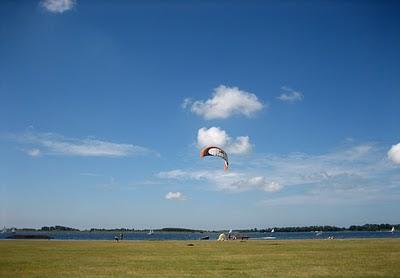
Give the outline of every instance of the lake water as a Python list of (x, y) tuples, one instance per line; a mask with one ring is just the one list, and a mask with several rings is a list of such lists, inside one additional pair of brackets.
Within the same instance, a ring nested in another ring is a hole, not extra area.
[[(250, 240), (273, 240), (272, 237), (276, 240), (316, 239), (326, 239), (333, 236), (337, 239), (364, 238), (400, 238), (400, 232), (395, 232), (393, 233), (385, 231), (379, 232), (353, 232), (348, 231), (344, 232), (324, 232), (320, 234), (313, 232), (286, 232), (264, 233), (253, 232), (249, 233), (243, 233), (240, 235), (245, 235), (250, 237)], [(220, 233), (190, 233), (182, 232), (178, 233), (168, 232), (155, 232), (151, 235), (139, 232), (127, 232), (122, 234), (124, 235), (124, 240), (197, 240), (203, 237), (209, 236), (211, 240), (216, 240)], [(57, 240), (113, 240), (115, 236), (120, 234), (117, 232), (16, 232), (15, 235), (47, 235)], [(13, 233), (0, 233), (0, 239), (5, 239)]]

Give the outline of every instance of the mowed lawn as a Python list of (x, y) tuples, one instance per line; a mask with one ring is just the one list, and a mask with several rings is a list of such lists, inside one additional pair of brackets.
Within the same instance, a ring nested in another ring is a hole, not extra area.
[(375, 239), (349, 240), (304, 240), (270, 241), (233, 241), (227, 242), (205, 241), (123, 241), (118, 243), (111, 241), (85, 241), (0, 240), (0, 277), (123, 277), (127, 276), (146, 277), (400, 277), (400, 239)]

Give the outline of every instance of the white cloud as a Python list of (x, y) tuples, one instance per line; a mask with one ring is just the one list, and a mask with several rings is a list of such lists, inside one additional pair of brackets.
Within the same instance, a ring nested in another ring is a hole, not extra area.
[(186, 200), (186, 197), (180, 192), (169, 192), (165, 195), (165, 199), (169, 200), (173, 200), (182, 201)]
[(35, 157), (40, 155), (41, 153), (41, 151), (39, 149), (35, 148), (27, 150), (27, 154), (30, 156), (31, 156)]
[(396, 164), (400, 164), (400, 143), (397, 144), (392, 146), (388, 152), (387, 154), (389, 159), (394, 163)]
[(189, 98), (185, 98), (182, 104), (182, 108), (185, 109), (192, 104), (192, 100)]
[(357, 205), (361, 203), (383, 198), (385, 196), (377, 195), (377, 192), (371, 191), (366, 191), (360, 199), (360, 192), (330, 192), (326, 191), (324, 192), (318, 192), (303, 194), (297, 194), (288, 196), (280, 197), (272, 197), (267, 199), (260, 202), (259, 205), (263, 206), (272, 207), (302, 206), (309, 205), (319, 205), (324, 206), (329, 205), (348, 204)]
[(157, 174), (158, 177), (163, 178), (177, 179), (186, 177), (188, 174), (187, 172), (179, 169), (175, 170), (174, 170), (163, 172), (161, 172)]
[(43, 7), (50, 12), (57, 13), (62, 13), (71, 9), (75, 6), (76, 2), (75, 0), (42, 0), (40, 3), (42, 6)]
[(201, 100), (192, 102), (190, 99), (185, 99), (182, 105), (184, 109), (190, 106), (192, 112), (208, 120), (213, 119), (226, 119), (233, 115), (243, 115), (247, 117), (250, 117), (263, 108), (263, 104), (258, 99), (256, 95), (245, 91), (243, 91), (236, 87), (229, 87), (222, 85), (214, 89), (213, 97), (205, 101)]
[(244, 173), (236, 172), (231, 172), (227, 173), (219, 171), (187, 171), (179, 169), (165, 172), (161, 172), (156, 175), (160, 178), (182, 180), (192, 180), (199, 181), (203, 180), (208, 182), (218, 190), (232, 192), (242, 192), (252, 190), (261, 190), (267, 192), (276, 192), (281, 190), (283, 186), (277, 182), (273, 181), (268, 181), (265, 177), (261, 176), (252, 176), (248, 174)]
[[(298, 196), (311, 196), (316, 199), (320, 196), (332, 202), (340, 201), (340, 195), (349, 200), (357, 200), (366, 199), (370, 195), (380, 195), (400, 194), (400, 174), (385, 158), (386, 150), (376, 144), (366, 143), (342, 147), (329, 152), (320, 154), (290, 153), (285, 155), (263, 154), (235, 158), (236, 171), (223, 172), (219, 169), (189, 170), (181, 169), (159, 173), (157, 177), (165, 179), (173, 179), (177, 182), (185, 183), (189, 180), (195, 183), (211, 186), (219, 190), (231, 192), (239, 192), (253, 190), (260, 190), (268, 192), (282, 191), (279, 196), (293, 197)], [(308, 198), (296, 198), (302, 202)]]
[[(151, 151), (143, 147), (130, 144), (122, 144), (104, 141), (88, 138), (83, 139), (69, 138), (52, 133), (36, 133), (30, 132), (18, 137), (21, 142), (38, 145), (42, 146), (43, 153), (50, 154), (77, 156), (119, 157), (130, 156), (140, 154), (148, 153)], [(37, 153), (37, 151), (33, 151), (32, 154)], [(38, 152), (42, 154), (42, 151)]]
[(324, 186), (332, 185), (352, 187), (356, 184), (362, 186), (366, 179), (371, 179), (374, 174), (386, 168), (377, 148), (372, 144), (362, 144), (353, 146), (322, 154), (293, 153), (285, 155), (270, 155), (272, 154), (263, 155), (256, 159), (250, 162), (251, 167), (261, 170), (266, 171), (268, 175), (284, 185), (320, 184)]
[(227, 151), (232, 154), (242, 154), (249, 153), (251, 150), (252, 146), (250, 142), (250, 138), (247, 136), (239, 136), (233, 141), (229, 143), (227, 147)]
[(251, 152), (252, 146), (250, 142), (250, 138), (247, 136), (240, 136), (235, 139), (233, 139), (223, 130), (218, 127), (212, 127), (208, 129), (204, 127), (198, 130), (197, 140), (197, 144), (200, 148), (208, 145), (212, 145), (220, 147), (225, 149), (228, 153), (235, 154), (245, 154)]
[(265, 177), (259, 176), (251, 178), (247, 181), (245, 182), (249, 183), (252, 186), (259, 188), (262, 188), (264, 191), (269, 192), (275, 192), (279, 191), (283, 188), (282, 185), (277, 182), (271, 181), (273, 182), (268, 182)]
[(304, 96), (301, 92), (293, 90), (292, 88), (285, 86), (284, 86), (280, 88), (288, 93), (283, 93), (278, 97), (276, 98), (282, 101), (290, 102), (294, 102), (303, 100)]

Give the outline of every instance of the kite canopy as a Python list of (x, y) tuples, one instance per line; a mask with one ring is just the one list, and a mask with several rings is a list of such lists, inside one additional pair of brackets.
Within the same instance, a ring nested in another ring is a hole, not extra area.
[(201, 149), (200, 153), (200, 157), (210, 156), (214, 156), (222, 158), (224, 161), (224, 168), (225, 172), (227, 170), (229, 165), (228, 160), (228, 156), (226, 152), (220, 148), (215, 146), (208, 146)]

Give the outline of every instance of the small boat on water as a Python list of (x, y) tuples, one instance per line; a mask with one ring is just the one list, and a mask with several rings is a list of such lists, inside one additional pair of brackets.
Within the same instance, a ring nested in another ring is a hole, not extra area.
[(394, 233), (395, 231), (394, 225), (391, 230), (391, 233)]
[(271, 233), (274, 233), (275, 232), (274, 227), (271, 231)]
[(154, 233), (155, 232), (151, 229), (150, 231), (149, 229), (148, 235), (153, 235)]
[(211, 238), (208, 236), (203, 236), (205, 237), (201, 237), (200, 240), (208, 240)]

